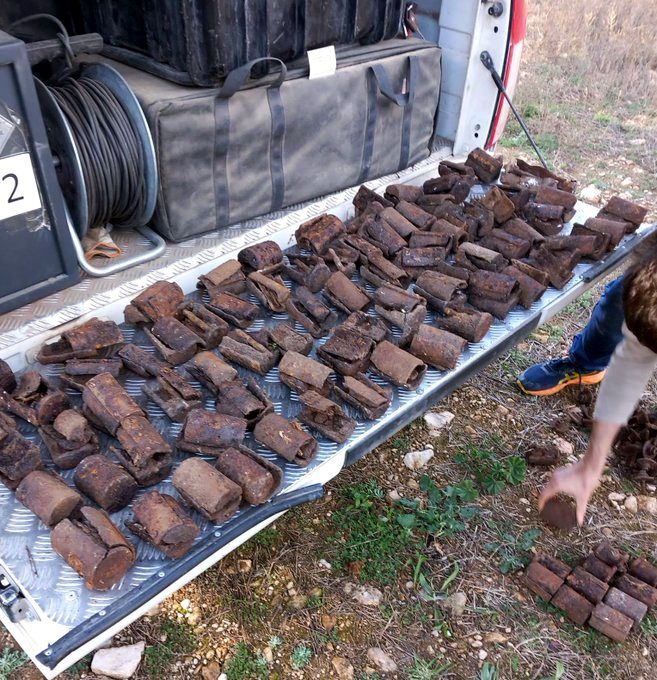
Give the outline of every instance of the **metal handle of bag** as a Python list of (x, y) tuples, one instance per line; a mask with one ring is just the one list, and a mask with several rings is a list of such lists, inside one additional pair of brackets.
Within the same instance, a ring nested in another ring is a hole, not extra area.
[(380, 64), (376, 64), (369, 67), (374, 76), (380, 92), (389, 100), (401, 108), (405, 108), (412, 99), (411, 95), (412, 89), (414, 85), (413, 80), (413, 74), (412, 61), (415, 57), (408, 57), (408, 90), (406, 93), (400, 92), (395, 92), (385, 68)]
[(250, 78), (253, 67), (261, 63), (268, 63), (277, 64), (280, 68), (278, 76), (268, 87), (279, 88), (285, 80), (287, 73), (287, 68), (281, 59), (270, 57), (262, 57), (251, 61), (231, 71), (226, 77), (223, 84), (216, 94), (218, 98), (225, 99), (229, 98), (242, 88)]

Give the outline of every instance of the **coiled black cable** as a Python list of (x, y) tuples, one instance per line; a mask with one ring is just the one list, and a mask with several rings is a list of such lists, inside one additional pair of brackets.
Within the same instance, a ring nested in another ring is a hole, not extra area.
[(68, 76), (49, 88), (70, 126), (78, 149), (86, 188), (86, 197), (89, 217), (87, 229), (110, 224), (119, 227), (135, 226), (136, 219), (143, 214), (147, 198), (147, 190), (145, 178), (145, 161), (141, 144), (126, 112), (113, 92), (103, 83), (83, 75), (77, 78)]

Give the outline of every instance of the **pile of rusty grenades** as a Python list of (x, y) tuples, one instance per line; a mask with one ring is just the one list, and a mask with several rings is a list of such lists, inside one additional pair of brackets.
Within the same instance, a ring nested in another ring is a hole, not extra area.
[(630, 559), (628, 555), (615, 548), (607, 541), (602, 541), (580, 565), (573, 569), (562, 561), (544, 554), (537, 554), (525, 572), (524, 581), (530, 590), (565, 613), (571, 621), (579, 625), (589, 625), (613, 640), (623, 643), (633, 628), (638, 627), (648, 610), (657, 603), (657, 567), (641, 557)]
[[(199, 292), (186, 298), (177, 283), (159, 280), (137, 295), (125, 309), (126, 330), (139, 328), (152, 348), (128, 342), (116, 322), (93, 318), (41, 348), (37, 358), (41, 364), (63, 364), (55, 378), (30, 370), (17, 376), (0, 361), (0, 480), (16, 492), (16, 498), (52, 529), (52, 546), (84, 579), (89, 588), (106, 589), (119, 582), (134, 561), (135, 549), (108, 515), (133, 505), (124, 527), (174, 559), (188, 552), (201, 530), (185, 506), (216, 525), (231, 517), (243, 502), (254, 505), (266, 502), (281, 486), (283, 469), (245, 445), (246, 435), (287, 463), (308, 466), (319, 448), (314, 434), (342, 444), (353, 434), (357, 422), (349, 413), (374, 421), (389, 409), (393, 387), (412, 390), (420, 386), (428, 369), (453, 370), (468, 343), (482, 341), (496, 317), (502, 320), (518, 303), (527, 309), (551, 286), (564, 287), (580, 259), (599, 259), (642, 223), (646, 210), (615, 196), (598, 215), (560, 236), (563, 225), (574, 216), (575, 182), (519, 160), (507, 166), (499, 182), (478, 198), (472, 186), (499, 180), (503, 162), (477, 148), (464, 163), (441, 162), (438, 177), (418, 186), (390, 184), (383, 197), (362, 186), (353, 200), (357, 214), (347, 223), (328, 213), (309, 220), (296, 230), (297, 248), (284, 253), (273, 240), (255, 244), (199, 277)], [(278, 380), (298, 395), (299, 416), (287, 419), (275, 412), (271, 398), (257, 379), (276, 367)], [(177, 439), (165, 438), (126, 388), (126, 377), (146, 379), (142, 393), (173, 422), (181, 423)], [(75, 490), (42, 461), (40, 446), (19, 432), (13, 415), (36, 427), (55, 468), (74, 469)], [(156, 485), (172, 473), (176, 450), (208, 458), (187, 457), (173, 470), (172, 483), (180, 498), (153, 489), (132, 501), (138, 488)], [(271, 317), (257, 332), (246, 331), (264, 315)], [(111, 442), (102, 452), (100, 433)], [(427, 308), (436, 315), (427, 323)]]

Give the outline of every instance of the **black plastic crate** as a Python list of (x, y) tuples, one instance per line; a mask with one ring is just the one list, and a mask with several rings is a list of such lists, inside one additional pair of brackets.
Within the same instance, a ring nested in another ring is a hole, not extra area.
[(356, 43), (370, 44), (395, 37), (398, 33), (405, 4), (404, 0), (97, 0), (93, 2), (80, 1), (78, 8), (81, 14), (81, 31), (101, 33), (108, 46), (107, 55), (181, 84), (208, 86), (216, 85), (228, 72), (255, 58), (273, 56), (288, 62), (297, 59), (308, 50), (332, 44), (339, 45)]

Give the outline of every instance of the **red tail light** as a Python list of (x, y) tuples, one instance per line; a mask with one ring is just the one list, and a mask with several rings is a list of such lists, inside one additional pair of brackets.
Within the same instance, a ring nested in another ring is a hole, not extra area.
[[(511, 0), (511, 19), (507, 52), (501, 76), (508, 94), (512, 99), (515, 89), (519, 72), (522, 50), (526, 33), (527, 15), (527, 5), (526, 0)], [(486, 144), (486, 149), (494, 148), (505, 128), (509, 111), (509, 107), (501, 92), (498, 96), (495, 114)]]

